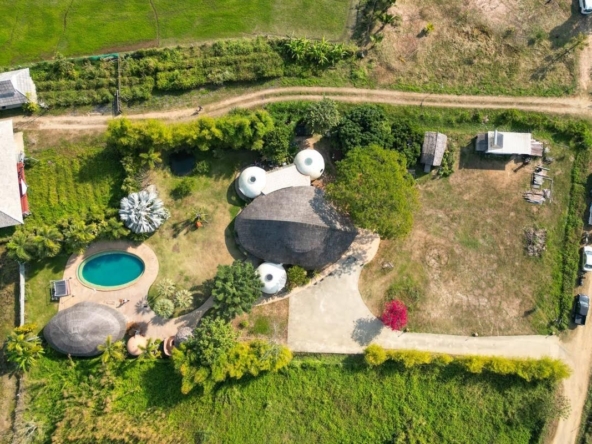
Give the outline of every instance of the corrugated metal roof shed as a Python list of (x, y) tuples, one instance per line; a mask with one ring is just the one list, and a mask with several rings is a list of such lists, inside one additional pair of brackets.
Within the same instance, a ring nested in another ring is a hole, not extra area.
[(447, 136), (438, 132), (425, 132), (424, 141), (422, 148), (421, 162), (426, 166), (426, 171), (429, 171), (429, 167), (434, 166), (440, 166), (442, 161), (443, 155), (447, 146)]
[(33, 102), (37, 102), (36, 90), (28, 68), (19, 70), (0, 73), (0, 109), (7, 109), (19, 107), (28, 102), (29, 100)]

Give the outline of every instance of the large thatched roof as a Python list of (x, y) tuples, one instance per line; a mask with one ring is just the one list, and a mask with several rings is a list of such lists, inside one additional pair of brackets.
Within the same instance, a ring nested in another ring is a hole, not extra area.
[(81, 302), (60, 312), (52, 318), (42, 332), (50, 346), (61, 353), (86, 357), (95, 356), (101, 353), (96, 347), (106, 342), (107, 336), (111, 335), (113, 342), (122, 339), (126, 329), (126, 318), (116, 310), (105, 305), (89, 302)]
[(326, 200), (322, 191), (316, 188), (308, 186), (287, 188), (259, 197), (238, 215), (235, 222), (235, 228), (239, 244), (251, 254), (268, 262), (297, 265), (307, 269), (318, 269), (338, 260), (351, 244), (357, 233), (351, 221), (339, 213)]

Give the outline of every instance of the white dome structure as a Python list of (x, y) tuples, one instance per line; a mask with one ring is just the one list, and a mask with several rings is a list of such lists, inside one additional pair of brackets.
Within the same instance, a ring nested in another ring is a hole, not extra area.
[(283, 289), (287, 281), (287, 273), (282, 265), (266, 262), (260, 265), (257, 269), (257, 271), (263, 284), (262, 291), (267, 294), (274, 294)]
[(294, 160), (296, 167), (301, 174), (309, 176), (312, 180), (318, 179), (324, 171), (325, 167), (324, 159), (321, 153), (313, 149), (304, 149), (297, 154)]
[(249, 167), (242, 171), (238, 179), (238, 186), (239, 190), (245, 197), (253, 199), (261, 194), (266, 184), (266, 172), (262, 168), (256, 167)]

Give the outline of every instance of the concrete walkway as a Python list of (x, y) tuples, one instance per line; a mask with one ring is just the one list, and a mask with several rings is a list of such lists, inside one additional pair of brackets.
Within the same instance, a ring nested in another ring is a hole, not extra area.
[(516, 336), (478, 337), (398, 332), (385, 327), (369, 310), (363, 301), (358, 290), (358, 281), (364, 263), (353, 256), (343, 263), (339, 271), (334, 273), (315, 285), (290, 297), (288, 329), (288, 346), (295, 352), (360, 354), (371, 343), (376, 343), (388, 349), (411, 349), (459, 355), (468, 354), (539, 358), (545, 356), (569, 360), (567, 354), (558, 338), (554, 336)]

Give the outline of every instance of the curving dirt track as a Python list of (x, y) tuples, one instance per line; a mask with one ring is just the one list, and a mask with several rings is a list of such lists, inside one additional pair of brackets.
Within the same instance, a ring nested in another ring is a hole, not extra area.
[[(205, 105), (201, 115), (217, 116), (225, 113), (234, 108), (251, 108), (275, 102), (298, 100), (319, 100), (325, 97), (344, 102), (357, 103), (380, 103), (384, 104), (479, 109), (516, 109), (561, 114), (573, 114), (592, 118), (592, 104), (584, 97), (553, 98), (490, 96), (463, 96), (365, 89), (322, 87), (287, 87), (269, 89), (245, 94), (229, 99)], [(100, 115), (83, 115), (77, 116), (65, 115), (63, 116), (42, 116), (34, 118), (20, 117), (13, 118), (15, 125), (21, 129), (52, 130), (67, 130), (82, 131), (104, 128), (113, 117)], [(172, 121), (181, 121), (195, 119), (195, 108), (126, 115), (130, 119), (158, 119)]]
[[(581, 117), (592, 118), (592, 105), (585, 96), (558, 98), (487, 96), (463, 96), (349, 88), (315, 87), (288, 87), (268, 89), (246, 94), (206, 105), (200, 115), (218, 116), (226, 113), (234, 108), (252, 108), (270, 103), (297, 100), (319, 100), (325, 97), (344, 102), (357, 103), (378, 103), (394, 105), (407, 105), (475, 109), (516, 109), (558, 114), (577, 115)], [(586, 398), (592, 360), (592, 326), (578, 328), (575, 332), (569, 333), (562, 346), (567, 353), (564, 358), (573, 369), (573, 374), (563, 385), (565, 395), (571, 402), (571, 413), (567, 419), (559, 421), (552, 444), (571, 444), (576, 442), (583, 408)], [(95, 131), (104, 129), (113, 116), (93, 115), (65, 116), (15, 117), (11, 118), (19, 130)], [(185, 109), (126, 115), (130, 119), (159, 119), (167, 121), (186, 121), (196, 118), (195, 108)], [(586, 279), (585, 290), (589, 295), (592, 290), (592, 279)], [(580, 77), (583, 79), (589, 76), (589, 70)]]

